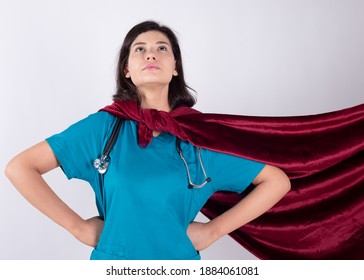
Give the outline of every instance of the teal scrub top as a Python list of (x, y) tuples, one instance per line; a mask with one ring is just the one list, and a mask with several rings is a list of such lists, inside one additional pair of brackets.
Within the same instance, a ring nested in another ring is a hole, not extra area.
[[(176, 149), (176, 137), (168, 133), (162, 133), (153, 139), (146, 148), (141, 148), (137, 141), (137, 122), (127, 120), (123, 121), (117, 140), (110, 153), (110, 164), (107, 172), (101, 176), (93, 166), (93, 161), (100, 156), (111, 134), (117, 118), (106, 112), (97, 112), (74, 124), (64, 131), (46, 139), (57, 158), (68, 179), (77, 178), (89, 182), (94, 191), (99, 212), (105, 221), (103, 231), (98, 244), (91, 254), (91, 259), (137, 259), (141, 260), (152, 259), (200, 259), (199, 253), (194, 247), (186, 233), (189, 225), (212, 194), (218, 191), (230, 191), (240, 193), (246, 189), (264, 166), (264, 164), (225, 154), (201, 149), (202, 158), (207, 174), (212, 180), (201, 189), (189, 189), (186, 168)], [(201, 184), (205, 179), (199, 160), (196, 147), (182, 140), (181, 147), (189, 167), (192, 183)]]

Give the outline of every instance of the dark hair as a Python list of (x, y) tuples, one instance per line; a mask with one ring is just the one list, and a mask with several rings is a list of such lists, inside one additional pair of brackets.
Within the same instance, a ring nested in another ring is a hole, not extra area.
[(116, 81), (117, 83), (116, 94), (113, 95), (113, 99), (122, 101), (129, 100), (134, 100), (140, 104), (140, 95), (136, 87), (130, 79), (126, 78), (124, 73), (128, 60), (131, 45), (137, 36), (148, 31), (158, 31), (164, 34), (169, 40), (171, 44), (175, 60), (176, 60), (176, 70), (178, 74), (177, 76), (173, 76), (169, 86), (168, 100), (171, 108), (174, 109), (182, 105), (192, 107), (196, 102), (195, 97), (191, 94), (189, 90), (193, 90), (185, 83), (183, 70), (181, 53), (177, 37), (169, 27), (161, 25), (159, 23), (152, 21), (145, 21), (134, 26), (126, 35), (119, 54), (119, 58), (117, 68), (117, 74)]

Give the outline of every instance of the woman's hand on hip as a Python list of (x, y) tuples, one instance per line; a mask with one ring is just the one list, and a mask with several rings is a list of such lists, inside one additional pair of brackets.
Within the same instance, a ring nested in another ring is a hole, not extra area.
[(96, 247), (98, 243), (100, 237), (104, 226), (104, 222), (100, 217), (96, 216), (86, 220), (81, 224), (72, 232), (71, 233), (81, 242), (87, 245), (92, 247)]
[(187, 230), (187, 234), (191, 241), (197, 251), (201, 251), (205, 249), (218, 239), (218, 237), (216, 236), (211, 228), (209, 223), (193, 222), (189, 225), (189, 226)]

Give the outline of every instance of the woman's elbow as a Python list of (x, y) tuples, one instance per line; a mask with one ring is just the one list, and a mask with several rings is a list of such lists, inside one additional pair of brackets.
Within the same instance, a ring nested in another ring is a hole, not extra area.
[(280, 187), (280, 188), (284, 194), (290, 191), (291, 187), (291, 183), (289, 178), (285, 172), (279, 168), (275, 167), (274, 166), (274, 170), (272, 178), (275, 182), (275, 185)]
[(14, 184), (14, 183), (20, 181), (18, 180), (24, 181), (28, 180), (24, 177), (25, 174), (29, 174), (29, 171), (33, 171), (37, 169), (35, 167), (31, 160), (30, 161), (24, 152), (22, 152), (10, 160), (7, 164), (4, 171), (6, 177)]
[(20, 176), (24, 174), (39, 174), (41, 175), (59, 166), (59, 164), (53, 152), (47, 142), (43, 141), (28, 149), (20, 153), (13, 158), (9, 162), (5, 168), (5, 175), (11, 180)]
[(6, 166), (4, 172), (6, 177), (11, 181), (16, 177), (19, 172), (21, 164), (18, 158), (19, 157), (15, 157), (9, 161)]
[(279, 179), (282, 181), (280, 183), (284, 192), (287, 193), (291, 190), (291, 182), (288, 176), (282, 171), (283, 174), (280, 176), (283, 178)]
[(291, 183), (289, 178), (284, 171), (283, 172), (280, 168), (274, 167), (276, 166), (267, 165), (263, 170), (257, 177), (255, 181), (256, 184), (264, 183), (270, 186), (284, 195), (290, 191), (291, 187)]

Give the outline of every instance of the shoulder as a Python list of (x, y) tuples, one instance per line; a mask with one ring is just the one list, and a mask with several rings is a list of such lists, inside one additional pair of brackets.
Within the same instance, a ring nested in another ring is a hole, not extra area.
[(117, 118), (110, 114), (105, 112), (97, 112), (91, 114), (84, 118), (72, 124), (67, 128), (61, 132), (53, 135), (46, 139), (62, 168), (68, 178), (79, 178), (89, 181), (93, 179), (95, 174), (92, 163), (94, 159), (99, 156), (106, 140), (110, 134)]
[(97, 125), (110, 125), (115, 122), (115, 120), (118, 118), (109, 113), (104, 111), (99, 111), (89, 115), (80, 121), (86, 121), (90, 123), (93, 123)]
[(106, 112), (100, 111), (91, 114), (76, 122), (70, 125), (66, 131), (71, 131), (75, 133), (79, 132), (80, 133), (93, 133), (97, 132), (102, 133), (109, 130), (110, 127), (115, 123), (116, 119), (114, 116)]
[(107, 112), (103, 112), (99, 111), (91, 114), (76, 122), (71, 124), (62, 131), (57, 133), (46, 139), (49, 143), (53, 142), (62, 143), (66, 142), (70, 144), (71, 143), (78, 143), (80, 144), (84, 142), (90, 143), (95, 141), (98, 142), (102, 141), (109, 132), (111, 128), (115, 123), (117, 118)]

